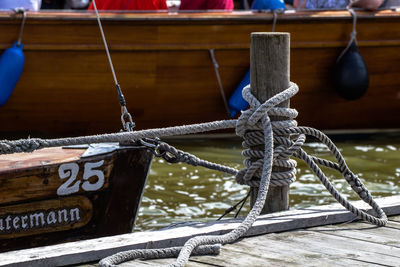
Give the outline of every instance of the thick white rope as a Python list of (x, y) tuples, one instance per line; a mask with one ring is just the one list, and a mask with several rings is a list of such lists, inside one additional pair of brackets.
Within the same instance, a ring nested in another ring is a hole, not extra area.
[[(377, 225), (385, 225), (387, 221), (386, 215), (373, 199), (361, 182), (348, 168), (338, 150), (328, 138), (320, 132), (312, 128), (298, 127), (294, 119), (297, 115), (297, 111), (289, 109), (275, 108), (274, 106), (288, 99), (299, 91), (297, 85), (291, 83), (290, 87), (283, 92), (273, 97), (261, 105), (251, 93), (248, 85), (243, 91), (243, 95), (250, 105), (250, 109), (243, 112), (237, 122), (236, 129), (237, 134), (245, 139), (244, 148), (260, 145), (262, 140), (265, 145), (263, 152), (246, 149), (243, 154), (250, 158), (245, 160), (246, 168), (236, 174), (236, 180), (249, 183), (253, 181), (259, 189), (256, 201), (252, 209), (239, 227), (228, 233), (220, 236), (199, 236), (189, 239), (182, 248), (175, 247), (173, 254), (180, 252), (176, 261), (168, 266), (185, 266), (193, 250), (200, 247), (212, 250), (214, 254), (218, 252), (219, 245), (233, 242), (245, 234), (252, 225), (262, 210), (271, 180), (272, 165), (291, 168), (288, 175), (290, 181), (294, 180), (296, 162), (287, 158), (293, 155), (304, 160), (316, 174), (327, 189), (343, 206), (357, 216)], [(341, 172), (352, 187), (364, 201), (371, 205), (377, 214), (376, 218), (356, 208), (338, 193), (316, 164), (321, 164), (335, 169)], [(301, 148), (306, 139), (305, 134), (315, 136), (322, 142), (327, 145), (338, 160), (338, 164), (325, 160), (308, 156)], [(147, 255), (146, 250), (140, 250), (140, 256), (136, 250), (122, 252), (115, 256), (111, 256), (100, 261), (100, 266), (114, 266), (119, 263), (139, 258), (146, 259), (153, 259), (158, 254), (165, 255), (170, 248), (164, 249), (152, 250)], [(288, 117), (288, 120), (276, 123), (274, 129), (268, 115)], [(166, 147), (162, 150), (181, 156), (183, 152), (175, 153)], [(190, 156), (186, 155), (182, 161), (191, 164)], [(261, 179), (257, 181), (253, 180), (261, 170)], [(296, 137), (296, 141), (283, 137), (284, 136)], [(274, 140), (278, 145), (273, 149)], [(262, 134), (259, 129), (263, 129)], [(178, 160), (179, 156), (174, 159)]]
[[(294, 156), (302, 160), (310, 167), (333, 197), (344, 207), (358, 217), (371, 223), (379, 226), (383, 226), (387, 224), (387, 217), (383, 210), (379, 206), (372, 197), (368, 190), (361, 181), (348, 167), (343, 157), (338, 149), (326, 135), (315, 129), (307, 127), (298, 127), (294, 128), (277, 130), (281, 133), (290, 134), (300, 134), (300, 136), (309, 135), (314, 137), (327, 146), (338, 162), (336, 163), (310, 156), (301, 148), (295, 152)], [(340, 172), (347, 182), (363, 201), (370, 205), (376, 214), (376, 217), (369, 214), (355, 207), (340, 194), (329, 181), (317, 164), (319, 164), (336, 170)]]
[[(224, 235), (217, 235), (199, 236), (189, 239), (182, 248), (178, 248), (180, 251), (177, 261), (170, 265), (176, 267), (181, 266), (185, 266), (193, 250), (198, 247), (204, 245), (209, 246), (230, 243), (235, 241), (247, 232), (261, 212), (267, 195), (272, 167), (273, 159), (273, 145), (272, 126), (269, 117), (265, 111), (264, 116), (262, 116), (260, 112), (258, 117), (253, 117), (255, 121), (261, 120), (264, 130), (264, 136), (265, 150), (263, 162), (262, 175), (257, 198), (255, 204), (239, 227)], [(118, 258), (111, 256), (100, 261), (99, 266), (114, 266), (119, 263), (137, 258), (137, 254), (136, 250), (124, 252), (119, 254)], [(267, 101), (261, 108), (266, 111), (276, 105), (285, 100), (291, 98), (286, 90), (280, 94), (280, 97), (274, 97)], [(155, 253), (153, 252), (146, 255), (142, 254), (140, 258), (150, 259)], [(163, 254), (164, 249), (158, 249), (158, 253)], [(249, 113), (243, 113), (241, 117), (246, 115)], [(243, 128), (246, 123), (242, 122)], [(238, 124), (242, 120), (238, 119)], [(250, 167), (247, 171), (251, 172)], [(244, 174), (246, 177), (247, 173)]]
[(22, 152), (31, 152), (38, 149), (50, 147), (96, 143), (118, 142), (135, 141), (145, 138), (152, 138), (172, 136), (205, 132), (223, 129), (234, 128), (236, 124), (236, 120), (225, 120), (223, 121), (217, 121), (198, 124), (161, 128), (150, 129), (130, 132), (123, 132), (107, 134), (86, 136), (54, 139), (43, 139), (37, 138), (14, 140), (16, 141), (4, 140), (0, 141), (0, 154), (8, 154)]
[[(261, 173), (264, 155), (265, 151), (252, 149), (251, 147), (264, 145), (264, 138), (263, 127), (260, 118), (267, 113), (270, 116), (278, 116), (288, 118), (285, 120), (272, 122), (272, 129), (283, 129), (296, 127), (298, 123), (294, 120), (298, 115), (297, 111), (293, 109), (270, 106), (269, 101), (262, 104), (253, 96), (250, 90), (250, 86), (246, 86), (243, 90), (243, 96), (250, 106), (250, 108), (242, 113), (237, 123), (236, 130), (236, 134), (244, 139), (242, 144), (245, 149), (241, 154), (246, 157), (243, 164), (251, 170), (247, 172), (247, 169), (241, 170), (236, 177), (237, 182), (241, 184), (246, 184), (254, 187), (258, 187)], [(290, 154), (281, 154), (287, 150), (288, 146), (284, 146), (289, 140), (285, 137), (274, 134), (275, 147), (274, 166), (284, 167), (290, 169), (287, 171), (273, 171), (271, 178), (271, 186), (278, 186), (287, 185), (294, 182), (296, 172), (295, 168), (297, 164), (295, 160), (289, 159)], [(290, 82), (290, 87), (285, 91), (286, 95), (279, 94), (271, 98), (271, 103), (280, 103), (292, 97), (298, 92), (298, 88), (296, 84)], [(248, 172), (246, 176), (243, 175)]]
[[(178, 247), (158, 250), (137, 250), (120, 253), (102, 260), (99, 266), (114, 266), (119, 263), (137, 258), (148, 258), (169, 257), (179, 255), (178, 260), (170, 266), (184, 266), (194, 250), (198, 249), (196, 253), (200, 255), (211, 253), (216, 255), (219, 251), (220, 244), (234, 242), (248, 230), (257, 218), (264, 204), (270, 183), (277, 185), (287, 184), (295, 179), (295, 172), (296, 162), (288, 158), (292, 155), (305, 161), (336, 200), (356, 216), (379, 226), (387, 224), (387, 218), (385, 214), (356, 175), (350, 171), (339, 151), (329, 138), (318, 130), (306, 127), (298, 127), (294, 119), (297, 115), (296, 111), (292, 109), (278, 108), (274, 106), (288, 99), (299, 91), (297, 85), (291, 83), (289, 88), (262, 104), (252, 95), (248, 85), (243, 91), (243, 95), (250, 105), (250, 109), (243, 112), (238, 120), (221, 121), (199, 124), (131, 132), (49, 140), (33, 139), (11, 141), (5, 140), (0, 142), (0, 154), (31, 151), (45, 147), (107, 142), (120, 142), (175, 135), (179, 135), (236, 127), (237, 134), (244, 138), (243, 146), (247, 148), (242, 154), (249, 158), (244, 161), (246, 168), (239, 172), (235, 169), (201, 160), (190, 154), (176, 149), (164, 143), (160, 143), (156, 150), (170, 153), (170, 159), (175, 162), (181, 161), (197, 166), (203, 166), (236, 175), (236, 179), (240, 182), (259, 187), (256, 203), (240, 226), (229, 233), (221, 236), (200, 236), (190, 239), (183, 248)], [(358, 195), (371, 206), (377, 215), (376, 217), (356, 208), (343, 197), (333, 186), (322, 172), (317, 164), (329, 167), (340, 172)], [(327, 146), (338, 161), (337, 163), (307, 155), (301, 148), (305, 141), (305, 135), (314, 136)], [(271, 170), (273, 165), (292, 169), (289, 171), (271, 176)], [(269, 117), (274, 116), (287, 117), (286, 121), (271, 122)], [(264, 151), (253, 150), (248, 148), (264, 144)]]

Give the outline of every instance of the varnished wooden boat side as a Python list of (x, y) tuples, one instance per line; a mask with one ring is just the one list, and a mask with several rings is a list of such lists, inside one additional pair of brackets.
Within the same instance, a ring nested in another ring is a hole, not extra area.
[(85, 149), (75, 149), (51, 148), (39, 150), (32, 153), (21, 153), (0, 156), (0, 251), (31, 247), (96, 237), (113, 235), (131, 232), (135, 221), (153, 154), (145, 148), (138, 146), (132, 146), (108, 152), (86, 157), (81, 157)]
[[(222, 13), (162, 13), (102, 13), (104, 27), (119, 80), (138, 129), (194, 123), (228, 118), (219, 91), (218, 86), (208, 49), (214, 49), (226, 95), (231, 95), (249, 67), (250, 32), (271, 31), (272, 14), (244, 12)], [(76, 135), (118, 131), (120, 111), (115, 91), (94, 14), (80, 13), (29, 13), (23, 38), (26, 63), (22, 77), (7, 104), (0, 108), (1, 132), (39, 132), (52, 135)], [(400, 11), (385, 10), (376, 12), (358, 12), (357, 35), (359, 50), (367, 64), (370, 76), (370, 87), (365, 96), (355, 101), (348, 101), (340, 98), (333, 89), (331, 74), (337, 57), (346, 45), (352, 28), (352, 19), (347, 11), (304, 12), (290, 13), (278, 15), (276, 31), (291, 32), (291, 80), (299, 84), (301, 92), (291, 100), (291, 105), (300, 112), (299, 123), (323, 129), (399, 128), (398, 109), (400, 105), (400, 84), (398, 63), (400, 59)], [(17, 39), (20, 20), (7, 13), (0, 13), (0, 48), (4, 49)]]

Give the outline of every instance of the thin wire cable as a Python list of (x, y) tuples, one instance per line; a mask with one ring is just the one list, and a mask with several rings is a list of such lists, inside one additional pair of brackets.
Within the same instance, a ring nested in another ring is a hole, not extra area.
[(119, 84), (116, 75), (111, 57), (108, 46), (102, 26), (100, 18), (95, 1), (96, 0), (93, 0), (93, 5), (98, 23), (100, 31), (105, 48), (105, 49), (109, 63), (114, 80), (121, 108), (121, 120), (123, 127), (126, 131), (133, 131), (135, 124), (133, 121), (131, 114), (129, 113), (126, 107), (126, 101)]
[(98, 23), (102, 38), (105, 48), (109, 63), (111, 69), (115, 84), (118, 84), (117, 78), (115, 72), (112, 60), (110, 55), (108, 45), (105, 36), (102, 26), (100, 18), (95, 1), (96, 0), (93, 0), (93, 5)]
[(241, 205), (235, 215), (234, 218), (237, 218), (242, 209), (245, 204), (251, 193), (251, 190), (248, 190), (248, 192), (246, 196), (243, 200)]
[(227, 100), (224, 89), (222, 83), (219, 71), (219, 66), (214, 53), (214, 49), (209, 49), (209, 51), (212, 61), (216, 75), (219, 86), (220, 91), (224, 104), (228, 116), (230, 116), (230, 112)]

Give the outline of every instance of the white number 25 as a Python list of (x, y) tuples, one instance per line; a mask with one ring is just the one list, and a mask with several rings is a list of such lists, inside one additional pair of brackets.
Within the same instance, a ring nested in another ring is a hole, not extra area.
[[(60, 165), (58, 172), (61, 180), (68, 178), (57, 190), (57, 195), (69, 195), (78, 192), (81, 188), (86, 191), (95, 191), (100, 189), (104, 184), (104, 174), (101, 170), (97, 170), (93, 169), (103, 165), (104, 160), (92, 163), (90, 162), (85, 163), (83, 177), (84, 183), (80, 179), (76, 179), (79, 171), (79, 165), (76, 163), (68, 163)], [(94, 176), (98, 177), (97, 178), (97, 182), (91, 183), (88, 179)]]

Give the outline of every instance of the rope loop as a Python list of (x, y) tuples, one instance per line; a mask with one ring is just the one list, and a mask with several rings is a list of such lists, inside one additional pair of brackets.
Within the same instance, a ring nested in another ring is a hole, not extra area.
[[(260, 178), (262, 173), (263, 161), (265, 155), (264, 146), (264, 130), (265, 117), (272, 116), (279, 116), (284, 118), (283, 120), (270, 122), (274, 132), (276, 129), (296, 127), (298, 123), (294, 120), (298, 114), (296, 110), (288, 108), (277, 107), (275, 106), (289, 99), (298, 92), (298, 86), (291, 82), (289, 87), (281, 93), (274, 96), (261, 104), (251, 92), (249, 85), (244, 88), (242, 93), (244, 98), (249, 103), (250, 108), (242, 113), (238, 120), (236, 128), (236, 133), (244, 139), (242, 146), (246, 149), (241, 153), (245, 158), (243, 163), (246, 168), (238, 172), (236, 176), (236, 181), (240, 184), (245, 184), (254, 187), (260, 186)], [(273, 165), (281, 168), (275, 169), (271, 176), (270, 186), (277, 186), (287, 185), (295, 181), (296, 169), (297, 162), (288, 158), (292, 155), (304, 145), (305, 136), (299, 136), (295, 143), (291, 142), (289, 138), (274, 133), (274, 140)]]
[[(238, 182), (259, 188), (255, 204), (247, 216), (237, 228), (226, 234), (219, 236), (199, 236), (189, 239), (182, 248), (133, 251), (112, 256), (100, 262), (100, 266), (113, 266), (120, 262), (136, 258), (169, 257), (179, 255), (176, 261), (170, 266), (184, 266), (192, 253), (196, 248), (213, 253), (218, 253), (220, 244), (231, 243), (245, 234), (258, 217), (264, 205), (269, 187), (287, 185), (295, 180), (296, 170), (296, 162), (288, 157), (293, 156), (303, 160), (312, 170), (335, 199), (357, 217), (379, 226), (387, 224), (387, 216), (374, 200), (369, 192), (358, 177), (349, 169), (339, 150), (327, 136), (318, 130), (307, 127), (298, 127), (295, 119), (297, 115), (296, 110), (275, 107), (275, 105), (287, 100), (299, 90), (296, 84), (290, 82), (290, 87), (262, 104), (251, 94), (249, 85), (243, 89), (243, 95), (250, 104), (250, 108), (242, 113), (238, 120), (218, 121), (200, 124), (138, 131), (133, 131), (102, 135), (55, 139), (51, 140), (33, 139), (10, 141), (6, 140), (0, 141), (0, 154), (5, 154), (19, 152), (30, 152), (41, 148), (58, 146), (105, 142), (115, 142), (140, 140), (157, 156), (163, 157), (169, 162), (183, 162), (196, 166), (201, 166), (235, 175)], [(229, 167), (202, 160), (195, 156), (177, 149), (157, 139), (158, 137), (203, 132), (220, 129), (232, 128), (236, 125), (236, 133), (243, 138), (243, 150), (245, 168), (239, 171)], [(321, 170), (318, 165), (322, 165), (339, 171), (359, 197), (371, 206), (375, 212), (376, 216), (371, 215), (364, 211), (356, 208), (341, 195), (333, 186)], [(308, 155), (301, 147), (306, 142), (306, 136), (313, 136), (328, 147), (338, 162), (333, 162)], [(282, 121), (271, 122), (270, 116), (285, 117)], [(150, 140), (145, 138), (156, 138)]]
[[(330, 151), (337, 161), (336, 163), (310, 156), (302, 149), (296, 151), (293, 155), (298, 158), (304, 161), (316, 175), (332, 196), (345, 208), (359, 218), (379, 226), (383, 226), (387, 224), (387, 217), (385, 213), (373, 199), (370, 193), (360, 180), (349, 168), (339, 150), (329, 138), (323, 133), (315, 129), (307, 127), (293, 127), (295, 128), (281, 129), (277, 129), (275, 132), (282, 134), (290, 134), (307, 135), (312, 136), (325, 145)], [(372, 216), (364, 211), (357, 208), (348, 201), (337, 191), (319, 167), (318, 164), (338, 171), (361, 199), (372, 207), (376, 214), (376, 216)]]

